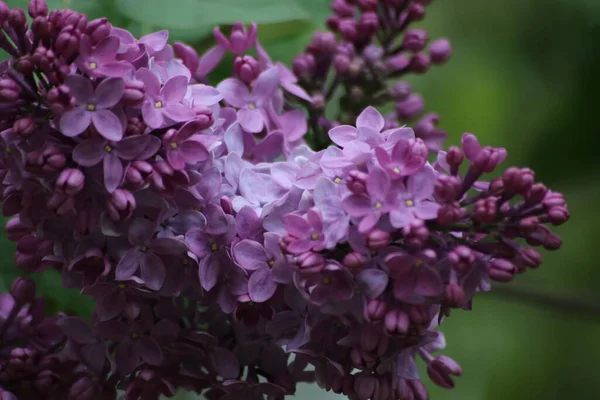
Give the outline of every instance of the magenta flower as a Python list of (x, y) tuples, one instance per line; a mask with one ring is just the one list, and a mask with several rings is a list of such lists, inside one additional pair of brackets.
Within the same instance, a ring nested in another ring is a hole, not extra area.
[(76, 103), (76, 107), (62, 115), (59, 126), (61, 131), (65, 136), (72, 137), (78, 136), (88, 128), (92, 122), (98, 133), (108, 140), (117, 141), (123, 137), (124, 128), (121, 123), (118, 117), (109, 109), (115, 106), (120, 100), (124, 91), (124, 83), (121, 79), (113, 78), (104, 79), (94, 90), (91, 80), (78, 75), (70, 75), (66, 78), (65, 83), (70, 89)]
[(397, 205), (396, 196), (396, 192), (392, 190), (391, 181), (389, 177), (385, 171), (379, 167), (375, 167), (371, 171), (368, 176), (366, 184), (367, 194), (353, 194), (345, 198), (342, 202), (345, 211), (352, 217), (361, 218), (358, 228), (361, 233), (365, 233), (373, 229), (380, 220), (381, 216), (394, 210)]
[(124, 169), (122, 161), (145, 160), (153, 156), (157, 152), (160, 147), (160, 141), (157, 137), (150, 135), (135, 135), (123, 139), (117, 142), (111, 142), (98, 138), (87, 139), (75, 147), (73, 154), (73, 160), (82, 166), (87, 167), (91, 167), (103, 162), (104, 185), (110, 194), (120, 185), (124, 174)]
[(245, 84), (238, 80), (233, 78), (226, 79), (219, 84), (217, 88), (222, 94), (227, 103), (239, 109), (238, 114), (238, 119), (242, 127), (246, 130), (253, 133), (257, 133), (262, 131), (268, 118), (267, 113), (267, 108), (279, 84), (279, 71), (277, 67), (273, 67), (259, 74), (251, 93)]
[(433, 297), (441, 295), (443, 290), (442, 281), (437, 271), (436, 271), (419, 258), (404, 252), (397, 252), (387, 256), (385, 261), (388, 267), (394, 283), (394, 296), (398, 300), (415, 304), (423, 303), (427, 297)]
[(146, 85), (146, 99), (142, 107), (142, 113), (144, 120), (149, 127), (154, 129), (171, 125), (178, 122), (188, 121), (195, 116), (194, 111), (186, 107), (181, 103), (187, 91), (187, 79), (183, 76), (175, 76), (167, 80), (161, 89), (159, 78), (149, 70), (145, 68), (140, 68), (136, 74), (136, 79), (141, 80)]
[(129, 242), (133, 247), (125, 253), (116, 267), (115, 272), (115, 276), (117, 280), (127, 280), (140, 270), (140, 276), (149, 289), (159, 290), (165, 280), (166, 268), (160, 255), (184, 256), (186, 249), (185, 244), (178, 240), (170, 238), (153, 238), (155, 230), (155, 226), (151, 221), (144, 219), (136, 219), (131, 224), (128, 235)]
[(321, 217), (317, 211), (311, 208), (307, 211), (307, 215), (306, 219), (296, 214), (290, 214), (283, 217), (283, 224), (287, 232), (293, 239), (291, 243), (287, 246), (287, 250), (293, 254), (300, 254), (311, 250), (318, 251), (325, 249), (326, 238), (323, 232), (323, 225)]
[(416, 219), (428, 220), (437, 218), (437, 212), (441, 206), (430, 199), (433, 194), (434, 186), (437, 178), (435, 172), (431, 166), (425, 166), (422, 170), (412, 176), (408, 177), (406, 186), (402, 183), (398, 183), (400, 195), (396, 206), (390, 212), (390, 223), (396, 228), (401, 228)]
[(114, 36), (109, 36), (102, 40), (99, 44), (94, 47), (89, 36), (82, 35), (80, 43), (80, 57), (77, 63), (80, 69), (84, 71), (89, 75), (93, 77), (99, 77), (104, 76), (108, 77), (123, 78), (131, 74), (134, 69), (132, 65), (125, 61), (117, 61), (116, 58), (120, 48), (120, 41), (118, 37)]
[(205, 161), (209, 158), (209, 153), (204, 144), (199, 141), (195, 140), (196, 134), (200, 131), (198, 121), (192, 120), (185, 124), (177, 131), (170, 129), (163, 137), (163, 145), (166, 150), (167, 159), (174, 170), (180, 170), (184, 169), (187, 163), (193, 163)]

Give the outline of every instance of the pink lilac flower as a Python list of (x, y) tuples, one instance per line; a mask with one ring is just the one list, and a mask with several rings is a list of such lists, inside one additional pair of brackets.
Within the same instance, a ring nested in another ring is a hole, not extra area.
[(287, 251), (297, 255), (311, 250), (318, 251), (325, 248), (326, 237), (323, 232), (323, 227), (322, 218), (316, 210), (311, 208), (307, 212), (306, 218), (293, 214), (286, 215), (283, 219), (283, 223), (286, 230), (293, 239), (291, 243), (287, 247)]
[(251, 92), (248, 89), (245, 84), (236, 79), (230, 78), (223, 81), (216, 88), (221, 92), (226, 102), (231, 105), (239, 109), (237, 114), (239, 122), (243, 128), (252, 133), (256, 133), (260, 132), (264, 129), (267, 118), (267, 108), (279, 84), (279, 71), (275, 66), (261, 73), (257, 79)]
[(109, 140), (118, 141), (123, 137), (124, 129), (118, 116), (110, 109), (118, 104), (124, 91), (124, 82), (116, 78), (109, 78), (104, 80), (94, 89), (91, 81), (79, 75), (69, 75), (66, 80), (65, 83), (70, 89), (75, 101), (76, 107), (72, 110), (68, 111), (61, 116), (60, 123), (60, 130), (65, 136), (72, 137), (77, 136), (84, 132), (92, 123), (100, 135)]

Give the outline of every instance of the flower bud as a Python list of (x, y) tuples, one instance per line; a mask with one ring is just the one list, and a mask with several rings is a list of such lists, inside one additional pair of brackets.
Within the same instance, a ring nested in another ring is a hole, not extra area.
[(427, 372), (432, 381), (441, 387), (449, 389), (454, 387), (454, 383), (450, 375), (461, 376), (462, 374), (462, 369), (458, 363), (449, 357), (443, 356), (438, 356), (428, 365)]
[(47, 204), (48, 209), (55, 213), (55, 214), (59, 216), (63, 216), (76, 213), (75, 205), (75, 201), (73, 197), (69, 195), (62, 191), (56, 190), (52, 195), (48, 201)]
[(439, 175), (434, 187), (434, 192), (437, 199), (444, 202), (448, 202), (453, 201), (457, 197), (460, 192), (462, 182), (460, 178), (455, 176)]
[(318, 273), (322, 271), (325, 267), (325, 259), (320, 254), (313, 252), (309, 251), (301, 254), (296, 258), (300, 271), (304, 273)]
[(368, 373), (360, 373), (356, 375), (354, 385), (354, 389), (357, 395), (357, 400), (366, 400), (373, 399), (378, 385), (378, 382), (376, 377)]
[(425, 224), (423, 220), (416, 219), (413, 220), (402, 228), (402, 234), (403, 234), (405, 243), (409, 246), (413, 248), (418, 248), (422, 247), (429, 237), (429, 230)]
[(413, 93), (404, 100), (396, 103), (395, 108), (399, 118), (406, 121), (411, 120), (415, 117), (423, 112), (424, 108), (424, 102), (422, 96), (417, 94)]
[(407, 11), (407, 18), (412, 21), (420, 21), (424, 19), (425, 15), (425, 9), (422, 5), (417, 3), (412, 3), (409, 7)]
[(497, 204), (498, 198), (494, 196), (478, 200), (477, 201), (474, 206), (473, 212), (475, 220), (482, 223), (491, 223), (495, 221), (498, 215), (498, 211)]
[(403, 48), (414, 53), (417, 53), (423, 50), (425, 47), (429, 38), (427, 32), (422, 29), (413, 29), (406, 32), (403, 42)]
[(385, 301), (375, 299), (369, 301), (366, 305), (364, 309), (364, 316), (367, 321), (371, 322), (378, 321), (382, 319), (386, 316), (387, 309), (387, 305)]
[(14, 122), (13, 127), (13, 132), (18, 135), (24, 139), (31, 137), (35, 131), (36, 126), (32, 118), (28, 117), (24, 117), (19, 119)]
[(354, 42), (357, 38), (357, 34), (358, 36), (356, 21), (352, 18), (344, 18), (339, 21), (338, 29), (343, 39), (349, 42)]
[(65, 85), (61, 85), (61, 86), (53, 88), (49, 91), (46, 97), (47, 102), (50, 109), (56, 116), (60, 116), (66, 111), (72, 107), (75, 103), (74, 99), (71, 95), (70, 89)]
[(463, 245), (459, 245), (451, 251), (448, 255), (448, 260), (458, 272), (467, 272), (476, 260), (475, 254), (473, 252), (469, 247)]
[(410, 320), (408, 315), (406, 312), (399, 310), (391, 310), (386, 313), (384, 321), (384, 325), (387, 333), (391, 335), (405, 335), (408, 331), (410, 324)]
[(145, 185), (148, 181), (149, 176), (151, 175), (153, 171), (152, 166), (148, 163), (144, 161), (133, 161), (128, 167), (125, 173), (125, 184), (131, 186), (135, 188), (140, 188)]
[(459, 221), (465, 214), (465, 210), (461, 208), (458, 202), (451, 202), (453, 203), (443, 204), (438, 211), (438, 222), (443, 225), (451, 225)]
[(413, 305), (408, 310), (409, 318), (415, 325), (420, 326), (428, 326), (431, 320), (431, 316), (427, 305)]
[(65, 192), (68, 196), (73, 196), (80, 192), (84, 188), (85, 182), (85, 176), (82, 171), (78, 169), (71, 168), (63, 171), (61, 173), (57, 179), (56, 184), (56, 188), (61, 190)]
[(404, 54), (400, 54), (393, 57), (389, 58), (385, 61), (385, 66), (389, 74), (397, 73), (405, 71), (409, 66), (410, 62), (410, 58)]
[(360, 254), (361, 253), (356, 252), (352, 252), (345, 255), (343, 261), (343, 265), (350, 270), (354, 271), (359, 270), (365, 265), (366, 261), (365, 257)]
[(491, 279), (501, 282), (507, 282), (511, 281), (514, 277), (516, 273), (516, 268), (514, 264), (506, 259), (497, 258), (492, 260), (488, 263), (488, 272)]
[(524, 195), (528, 193), (532, 186), (535, 180), (534, 172), (529, 169), (525, 168), (521, 169), (514, 167), (509, 167), (504, 173), (502, 177), (504, 184), (505, 188), (510, 191)]
[(429, 56), (422, 53), (418, 53), (413, 56), (410, 61), (409, 67), (410, 71), (418, 74), (422, 74), (426, 72), (429, 68), (430, 64)]
[(32, 233), (32, 229), (20, 221), (18, 216), (8, 220), (6, 223), (5, 228), (7, 234), (7, 238), (12, 241), (17, 241), (23, 237)]
[(34, 385), (38, 392), (43, 393), (51, 393), (55, 391), (57, 387), (60, 382), (60, 377), (54, 372), (50, 370), (46, 369), (39, 372), (35, 379)]
[(132, 193), (124, 189), (118, 188), (108, 197), (106, 205), (108, 214), (110, 218), (116, 221), (127, 220), (131, 218), (136, 207), (136, 202)]
[(74, 26), (65, 26), (60, 32), (55, 42), (54, 49), (57, 55), (63, 56), (70, 63), (76, 56), (78, 51), (81, 34)]
[(48, 15), (48, 6), (45, 0), (30, 0), (28, 7), (28, 12), (31, 18), (42, 17), (44, 17)]
[(368, 176), (367, 174), (361, 171), (355, 170), (351, 170), (346, 180), (346, 184), (348, 188), (352, 193), (357, 195), (361, 195), (366, 193), (366, 183)]
[(27, 19), (25, 13), (22, 9), (18, 8), (14, 8), (10, 10), (8, 17), (8, 22), (11, 27), (19, 34), (24, 34), (27, 29)]
[(536, 204), (542, 202), (548, 192), (547, 188), (544, 184), (540, 183), (535, 183), (530, 189), (526, 196), (525, 195), (526, 199), (529, 204)]
[(452, 55), (452, 48), (450, 43), (448, 39), (442, 38), (433, 42), (429, 47), (430, 59), (432, 63), (437, 65), (442, 64), (449, 60)]
[(144, 99), (145, 95), (145, 87), (143, 81), (134, 80), (130, 80), (125, 82), (125, 86), (122, 98), (122, 103), (129, 106), (136, 106), (142, 103)]
[(331, 5), (332, 10), (340, 17), (347, 18), (347, 17), (351, 18), (354, 17), (355, 10), (353, 6), (349, 4), (346, 0), (334, 0), (332, 4)]
[(489, 173), (493, 171), (499, 164), (503, 162), (506, 157), (506, 150), (502, 148), (494, 149), (490, 147), (483, 147), (477, 154), (472, 162), (472, 166), (478, 171), (484, 173)]
[(32, 280), (21, 277), (18, 277), (13, 281), (10, 292), (16, 303), (21, 304), (21, 305), (31, 303), (35, 298), (35, 284)]
[(260, 73), (260, 67), (257, 60), (253, 57), (248, 55), (242, 56), (244, 57), (238, 56), (234, 61), (234, 73), (244, 82), (248, 84), (252, 83), (256, 79)]
[(366, 245), (372, 250), (376, 250), (388, 246), (390, 242), (390, 233), (379, 229), (376, 229), (372, 231), (367, 235)]
[(520, 254), (521, 258), (525, 264), (527, 266), (531, 268), (536, 268), (540, 266), (542, 262), (542, 257), (539, 252), (532, 248), (526, 248)]
[(20, 94), (20, 90), (18, 85), (12, 79), (6, 78), (0, 78), (0, 103), (10, 103), (14, 102), (19, 99)]
[(309, 53), (304, 53), (295, 57), (292, 64), (294, 74), (299, 77), (306, 79), (310, 77), (315, 73), (316, 63), (315, 59), (313, 55)]
[(410, 84), (405, 82), (397, 82), (389, 89), (389, 93), (392, 98), (396, 101), (401, 101), (407, 98), (412, 92), (412, 88)]
[(88, 22), (87, 26), (86, 33), (90, 38), (93, 45), (97, 45), (99, 43), (104, 39), (110, 35), (112, 29), (112, 25), (108, 22), (107, 18), (99, 18)]
[(367, 11), (362, 14), (358, 23), (358, 32), (361, 38), (368, 38), (377, 33), (380, 27), (379, 20), (377, 13), (372, 11)]
[(555, 192), (547, 191), (543, 199), (542, 203), (547, 210), (548, 210), (554, 207), (562, 207), (566, 206), (566, 203), (564, 197), (561, 193)]
[(35, 370), (36, 364), (36, 359), (35, 354), (32, 349), (26, 348), (18, 348), (11, 349), (8, 361), (6, 365), (7, 372), (16, 377), (32, 374)]
[[(314, 33), (312, 41), (308, 47), (308, 51), (313, 54), (317, 55), (318, 54), (327, 55), (332, 53), (336, 51), (337, 43), (336, 35), (332, 32), (321, 32), (323, 31)], [(335, 22), (338, 24), (339, 20)], [(335, 29), (337, 31), (337, 24)], [(352, 44), (348, 44), (349, 47)]]
[(233, 215), (234, 215), (235, 211), (231, 200), (228, 196), (222, 196), (220, 199), (220, 205), (223, 210), (226, 214)]
[(464, 291), (461, 286), (451, 283), (446, 286), (444, 293), (444, 300), (447, 305), (454, 308), (459, 308), (464, 304), (465, 300), (465, 295)]

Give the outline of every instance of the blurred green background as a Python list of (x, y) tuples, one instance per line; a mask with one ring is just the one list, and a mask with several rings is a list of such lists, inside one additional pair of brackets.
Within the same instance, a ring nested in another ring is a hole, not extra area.
[[(429, 31), (431, 37), (446, 36), (453, 42), (454, 56), (449, 64), (410, 81), (416, 91), (423, 93), (429, 111), (437, 111), (441, 117), (441, 127), (450, 131), (449, 144), (456, 144), (464, 131), (475, 132), (483, 143), (507, 147), (509, 154), (507, 163), (530, 167), (536, 171), (538, 180), (566, 194), (572, 216), (571, 222), (558, 230), (564, 239), (563, 249), (546, 255), (542, 268), (517, 278), (518, 283), (583, 299), (597, 294), (600, 271), (594, 255), (600, 238), (600, 212), (596, 211), (600, 196), (600, 157), (596, 154), (600, 139), (597, 127), (600, 63), (600, 0), (460, 0), (436, 0), (428, 9), (428, 17), (421, 25)], [(566, 309), (539, 302), (522, 302), (507, 293), (479, 295), (472, 312), (456, 313), (442, 325), (448, 344), (446, 353), (462, 363), (464, 374), (453, 391), (431, 388), (432, 399), (600, 399), (598, 366), (600, 361), (600, 314), (585, 314), (576, 307)], [(212, 45), (211, 28), (217, 24), (230, 24), (238, 20), (259, 22), (259, 39), (274, 58), (288, 62), (307, 44), (315, 29), (321, 28), (329, 12), (328, 0), (56, 0), (47, 0), (52, 8), (70, 7), (88, 13), (89, 17), (109, 16), (113, 25), (129, 29), (136, 35), (169, 28), (172, 40), (184, 40), (200, 49)], [(64, 290), (57, 275), (47, 273), (36, 278), (52, 309), (88, 315), (92, 306), (76, 292)], [(14, 247), (2, 233), (1, 245), (2, 257), (0, 289), (5, 289), (17, 272), (12, 261)], [(322, 392), (315, 386), (301, 386), (297, 399), (334, 399), (340, 397)], [(27, 6), (27, 0), (8, 0), (10, 6)]]

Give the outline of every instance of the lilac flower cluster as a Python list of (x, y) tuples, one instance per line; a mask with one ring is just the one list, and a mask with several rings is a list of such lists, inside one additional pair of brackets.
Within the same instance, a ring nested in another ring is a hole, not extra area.
[[(418, 376), (416, 358), (424, 360), (430, 379), (441, 387), (454, 387), (452, 376), (461, 375), (461, 367), (448, 357), (431, 355), (444, 347), (444, 337), (435, 327), (455, 308), (469, 309), (475, 292), (489, 289), (491, 280), (504, 282), (542, 262), (534, 245), (556, 250), (562, 242), (545, 224), (559, 225), (570, 217), (563, 196), (536, 182), (529, 169), (510, 168), (489, 183), (481, 175), (494, 171), (506, 156), (506, 150), (481, 146), (473, 135), (464, 134), (462, 148), (452, 147), (430, 164), (427, 157), (434, 147), (409, 128), (391, 124), (373, 107), (362, 108), (352, 126), (336, 124), (327, 133), (334, 146), (315, 152), (304, 143), (316, 98), (299, 86), (297, 76), (280, 63), (273, 62), (257, 40), (257, 25), (234, 24), (228, 36), (215, 29), (216, 45), (201, 56), (184, 43), (168, 44), (166, 30), (137, 39), (103, 19), (88, 21), (84, 15), (68, 10), (49, 12), (44, 0), (32, 0), (28, 9), (32, 22), (29, 27), (23, 11), (0, 3), (1, 45), (13, 58), (0, 66), (0, 169), (3, 215), (12, 217), (6, 225), (9, 238), (17, 243), (15, 263), (27, 273), (53, 269), (61, 273), (65, 286), (79, 289), (98, 304), (90, 325), (77, 317), (60, 316), (54, 324), (62, 329), (44, 354), (62, 352), (54, 343), (64, 343), (66, 364), (86, 381), (79, 393), (50, 397), (84, 400), (114, 398), (114, 388), (124, 390), (126, 399), (157, 399), (183, 389), (202, 393), (207, 399), (281, 399), (295, 392), (296, 382), (316, 382), (322, 387), (358, 400), (427, 399), (427, 391)], [(348, 1), (334, 1), (338, 31), (357, 49), (365, 47), (377, 30), (378, 1), (356, 1), (363, 14), (355, 27)], [(386, 21), (413, 21), (425, 2), (383, 1)], [(228, 51), (234, 55), (233, 76), (211, 87), (206, 78)], [(6, 391), (36, 390), (36, 380), (17, 388), (0, 381)], [(12, 308), (5, 306), (5, 327), (15, 323)], [(399, 52), (423, 50), (407, 39)], [(441, 53), (439, 44), (430, 48), (432, 59), (443, 61)], [(1, 354), (12, 351), (4, 329)], [(392, 22), (384, 31), (394, 30), (406, 22)]]
[[(393, 111), (385, 117), (386, 128), (398, 127), (398, 121), (408, 123), (420, 117), (414, 126), (415, 135), (422, 139), (431, 151), (436, 152), (441, 149), (447, 133), (437, 127), (439, 116), (434, 113), (423, 114), (425, 107), (423, 96), (413, 92), (411, 85), (397, 79), (412, 74), (424, 75), (432, 66), (444, 64), (452, 56), (452, 48), (447, 38), (440, 38), (430, 42), (428, 31), (418, 28), (409, 29), (411, 25), (425, 19), (426, 8), (433, 0), (333, 0), (332, 5), (333, 15), (326, 20), (329, 31), (315, 33), (313, 39), (304, 52), (293, 60), (293, 70), (302, 85), (315, 100), (309, 110), (313, 141), (321, 147), (329, 143), (326, 131), (337, 125), (352, 123), (361, 111), (368, 106), (392, 105)], [(334, 102), (339, 97), (339, 113), (326, 113), (326, 104)]]
[[(63, 331), (64, 326), (71, 323), (72, 318), (60, 314), (50, 317), (45, 317), (45, 304), (43, 299), (35, 296), (35, 284), (29, 279), (17, 278), (13, 283), (10, 293), (0, 293), (0, 337), (2, 341), (2, 348), (0, 354), (0, 398), (4, 400), (33, 399), (64, 399), (75, 400), (100, 399), (104, 400), (115, 399), (116, 395), (114, 384), (98, 378), (108, 372), (110, 366), (103, 364), (102, 354), (107, 352), (106, 344), (97, 343), (92, 351), (88, 351), (84, 346), (74, 346), (74, 342), (69, 341)], [(93, 348), (91, 342), (87, 348)]]

